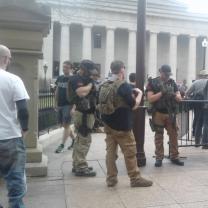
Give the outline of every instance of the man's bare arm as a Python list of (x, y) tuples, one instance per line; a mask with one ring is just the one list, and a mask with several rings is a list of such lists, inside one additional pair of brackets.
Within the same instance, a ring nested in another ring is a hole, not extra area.
[(147, 94), (147, 98), (150, 103), (153, 103), (159, 100), (162, 96), (162, 92), (159, 92), (155, 94), (154, 95), (153, 91), (148, 91)]
[(92, 86), (92, 83), (89, 83), (88, 85), (81, 87), (77, 88), (76, 92), (79, 97), (83, 97), (87, 96), (90, 92), (92, 88), (93, 84)]
[(177, 102), (183, 101), (182, 100), (182, 99), (181, 95), (179, 91), (176, 92), (176, 97), (175, 98)]

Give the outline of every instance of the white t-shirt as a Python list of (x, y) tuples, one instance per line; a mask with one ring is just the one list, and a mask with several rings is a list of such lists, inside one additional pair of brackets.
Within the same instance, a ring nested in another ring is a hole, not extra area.
[(25, 99), (29, 99), (29, 97), (24, 85), (22, 81), (19, 77), (0, 68), (0, 140), (12, 139), (13, 138), (21, 137), (21, 130), (17, 116), (16, 101)]

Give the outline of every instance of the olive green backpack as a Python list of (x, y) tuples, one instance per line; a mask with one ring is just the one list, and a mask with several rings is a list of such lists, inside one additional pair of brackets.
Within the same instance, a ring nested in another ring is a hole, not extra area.
[(127, 106), (123, 100), (120, 96), (118, 96), (117, 92), (118, 88), (126, 81), (116, 80), (118, 81), (107, 81), (102, 84), (99, 91), (98, 105), (98, 109), (101, 114), (109, 115), (115, 112), (116, 109), (122, 106)]

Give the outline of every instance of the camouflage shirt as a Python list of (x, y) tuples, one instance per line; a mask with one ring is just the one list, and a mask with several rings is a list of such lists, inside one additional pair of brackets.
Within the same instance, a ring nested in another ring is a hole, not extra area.
[[(149, 80), (147, 85), (146, 88), (146, 94), (148, 91), (152, 91), (155, 94), (162, 91), (162, 88), (168, 89), (167, 92), (167, 97), (169, 92), (171, 94), (177, 93), (178, 89), (177, 85), (173, 79), (170, 79), (167, 81), (166, 82), (162, 81), (160, 77), (155, 77), (157, 78), (151, 79)], [(168, 113), (168, 106), (167, 101), (169, 102), (172, 100), (163, 95), (159, 100), (153, 103), (152, 104), (156, 111), (158, 111), (162, 113)], [(173, 105), (177, 103), (174, 97), (173, 96), (172, 103), (173, 101)]]

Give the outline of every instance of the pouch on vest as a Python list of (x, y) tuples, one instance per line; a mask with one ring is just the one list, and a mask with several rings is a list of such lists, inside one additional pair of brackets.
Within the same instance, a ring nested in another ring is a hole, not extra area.
[(116, 81), (108, 81), (102, 84), (100, 88), (99, 95), (99, 100), (98, 109), (101, 114), (104, 114), (109, 115), (113, 113), (114, 113), (117, 108), (119, 103), (116, 103), (117, 92), (118, 88), (126, 81), (122, 81), (118, 80)]

